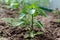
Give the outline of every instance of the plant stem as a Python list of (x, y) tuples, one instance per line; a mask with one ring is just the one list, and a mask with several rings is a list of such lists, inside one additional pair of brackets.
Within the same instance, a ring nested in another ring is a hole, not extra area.
[[(31, 31), (30, 32), (34, 31), (33, 30), (33, 14), (30, 16), (32, 17), (31, 22), (32, 20), (31, 24), (32, 22), (31, 27)], [(32, 38), (28, 39), (31, 40), (32, 40)]]
[(32, 27), (31, 31), (33, 31), (33, 13), (32, 16), (32, 23), (31, 27)]

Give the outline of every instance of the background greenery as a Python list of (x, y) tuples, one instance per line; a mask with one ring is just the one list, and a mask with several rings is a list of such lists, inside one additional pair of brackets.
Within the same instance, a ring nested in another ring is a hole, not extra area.
[(0, 2), (6, 3), (7, 4), (15, 2), (19, 2), (20, 3), (22, 1), (26, 2), (26, 3), (30, 4), (34, 2), (41, 6), (48, 7), (50, 2), (49, 0), (4, 0), (0, 0)]

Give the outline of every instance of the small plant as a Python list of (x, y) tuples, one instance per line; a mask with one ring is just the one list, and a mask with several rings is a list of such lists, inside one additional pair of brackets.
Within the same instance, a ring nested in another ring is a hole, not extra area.
[[(19, 12), (20, 15), (19, 18), (4, 18), (2, 20), (4, 20), (9, 23), (11, 26), (25, 26), (27, 30), (28, 28), (29, 34), (27, 34), (27, 36), (24, 35), (24, 38), (28, 38), (29, 36), (30, 38), (34, 38), (36, 35), (39, 35), (42, 34), (42, 32), (35, 32), (33, 29), (34, 29), (34, 26), (37, 25), (36, 27), (43, 29), (43, 25), (42, 22), (35, 19), (38, 15), (48, 16), (45, 14), (44, 10), (40, 9), (40, 7), (34, 2), (32, 4), (29, 4), (23, 1), (22, 1), (23, 3), (20, 4), (22, 5), (23, 7), (22, 7), (22, 10)], [(15, 9), (15, 8), (18, 8), (19, 4), (18, 2), (15, 2), (13, 4), (11, 4), (11, 7)], [(31, 26), (31, 29), (29, 27), (26, 26), (29, 25)], [(15, 3), (16, 3), (16, 4)], [(23, 4), (23, 5), (22, 4)], [(44, 31), (44, 30), (43, 31)]]
[[(3, 18), (3, 20), (5, 20), (10, 24), (13, 26), (26, 26), (26, 27), (29, 31), (29, 33), (26, 37), (24, 34), (25, 37), (23, 38), (29, 38), (27, 37), (33, 38), (37, 35), (39, 35), (43, 33), (41, 32), (36, 32), (32, 29), (34, 29), (34, 24), (39, 26), (35, 26), (43, 29), (43, 26), (42, 22), (35, 19), (36, 15), (37, 17), (39, 13), (40, 14), (46, 16), (47, 16), (43, 10), (38, 7), (40, 6), (38, 6), (34, 3), (29, 5), (27, 3), (24, 8), (20, 11), (20, 15), (19, 18), (14, 18), (16, 19), (12, 18)], [(29, 27), (27, 28), (27, 25), (31, 25), (31, 30)], [(44, 31), (45, 30), (43, 30), (43, 31)]]
[[(43, 28), (43, 25), (41, 21), (38, 21), (36, 20), (34, 21), (34, 17), (38, 16), (38, 14), (39, 12), (36, 11), (39, 11), (39, 10), (37, 10), (39, 7), (35, 3), (28, 7), (30, 10), (29, 12), (31, 16), (31, 27), (33, 28), (30, 30), (30, 37), (33, 38), (35, 37), (35, 35), (43, 34), (40, 32), (35, 33), (33, 30), (34, 29), (34, 23), (37, 23), (35, 25), (38, 24), (40, 28)], [(43, 12), (43, 10), (40, 11), (41, 12), (40, 14), (44, 15), (45, 16), (47, 15)], [(30, 8), (29, 8), (30, 7)], [(37, 13), (36, 12), (37, 12)]]

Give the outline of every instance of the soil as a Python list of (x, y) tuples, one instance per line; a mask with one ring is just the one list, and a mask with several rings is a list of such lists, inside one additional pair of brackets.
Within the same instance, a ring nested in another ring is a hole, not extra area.
[[(44, 23), (44, 28), (45, 32), (43, 34), (35, 36), (33, 39), (30, 40), (59, 40), (60, 40), (60, 22), (56, 22), (56, 20), (60, 19), (60, 15), (49, 12), (46, 12), (48, 16), (47, 17), (41, 16), (40, 15), (35, 19), (40, 20)], [(4, 22), (6, 21), (0, 20), (0, 40), (28, 40), (30, 39), (24, 39), (24, 36), (27, 32), (28, 33), (30, 32), (24, 28), (26, 27), (20, 27), (22, 28), (17, 27), (14, 27), (7, 24), (9, 23)], [(3, 5), (0, 5), (0, 19), (3, 18), (16, 18), (20, 15), (16, 13), (18, 13), (18, 10), (11, 10), (3, 7)], [(37, 28), (35, 28), (34, 31), (39, 31), (39, 33), (41, 29)], [(43, 32), (43, 31), (42, 30), (42, 32)]]

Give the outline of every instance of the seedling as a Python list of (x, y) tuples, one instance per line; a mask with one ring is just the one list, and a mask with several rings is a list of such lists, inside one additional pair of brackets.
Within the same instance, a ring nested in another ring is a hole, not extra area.
[[(29, 35), (28, 33), (26, 37), (23, 38), (29, 38), (27, 37), (33, 38), (37, 35), (39, 35), (43, 33), (41, 32), (36, 32), (32, 29), (34, 29), (34, 24), (39, 26), (36, 26), (43, 29), (43, 25), (42, 22), (35, 19), (34, 19), (37, 15), (38, 17), (38, 13), (40, 15), (47, 16), (44, 11), (45, 10), (40, 9), (39, 7), (35, 2), (31, 4), (28, 4), (24, 2), (25, 5), (23, 6), (21, 12), (20, 10), (20, 14), (19, 18), (14, 18), (16, 19), (12, 18), (6, 18), (2, 20), (7, 20), (7, 22), (11, 24), (11, 26), (25, 26), (28, 30), (29, 31)], [(16, 5), (14, 6), (14, 10), (15, 8), (16, 7), (17, 9), (19, 4), (17, 2), (16, 4), (14, 4), (13, 5)], [(31, 30), (29, 27), (27, 28), (26, 24), (27, 25), (30, 25), (31, 26)], [(12, 5), (11, 3), (11, 7)], [(10, 20), (8, 20), (8, 19), (9, 19)]]

